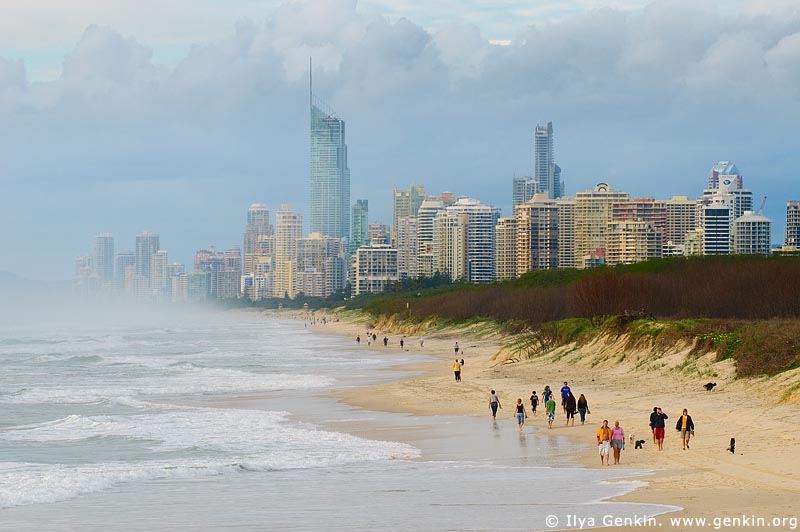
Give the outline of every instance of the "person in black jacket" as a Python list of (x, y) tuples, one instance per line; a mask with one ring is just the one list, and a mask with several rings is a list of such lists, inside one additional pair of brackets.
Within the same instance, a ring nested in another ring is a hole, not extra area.
[(676, 431), (680, 431), (683, 445), (683, 450), (689, 449), (689, 441), (694, 432), (694, 424), (692, 419), (687, 409), (683, 409), (682, 416), (678, 420), (676, 424)]
[(657, 441), (655, 433), (655, 418), (657, 414), (658, 408), (659, 407), (655, 407), (654, 406), (653, 411), (650, 415), (649, 420), (649, 427), (651, 428), (651, 432), (653, 437), (653, 443), (657, 445)]
[(572, 426), (574, 426), (575, 418), (575, 413), (577, 412), (576, 399), (572, 392), (569, 391), (565, 402), (566, 418), (566, 425), (569, 426), (570, 422), (570, 418), (572, 421)]
[(654, 429), (654, 433), (658, 446), (659, 451), (663, 450), (663, 445), (665, 434), (665, 420), (668, 419), (668, 415), (663, 412), (661, 408), (657, 408), (653, 419)]

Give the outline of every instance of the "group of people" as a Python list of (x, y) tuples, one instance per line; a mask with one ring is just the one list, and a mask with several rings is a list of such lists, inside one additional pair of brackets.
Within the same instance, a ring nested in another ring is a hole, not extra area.
[[(661, 408), (656, 406), (650, 416), (650, 421), (649, 425), (651, 429), (654, 444), (656, 444), (659, 451), (663, 450), (666, 428), (666, 421), (669, 417)], [(684, 408), (681, 415), (678, 419), (676, 425), (675, 430), (681, 433), (682, 449), (686, 450), (690, 448), (689, 442), (694, 433), (695, 426), (692, 417), (688, 414), (688, 410)]]
[[(366, 336), (367, 345), (370, 346), (373, 342), (377, 342), (378, 336), (372, 329), (368, 329), (365, 334)], [(404, 350), (406, 341), (405, 340), (405, 336), (402, 336), (399, 341), (400, 349)], [(383, 343), (384, 347), (388, 347), (390, 341), (388, 336), (384, 335), (383, 339)], [(424, 337), (420, 335), (419, 340), (419, 345), (421, 349), (424, 345)], [(361, 335), (359, 334), (356, 338), (357, 345), (361, 345)]]
[[(574, 426), (576, 413), (580, 415), (581, 425), (585, 424), (586, 415), (590, 413), (586, 397), (582, 394), (576, 399), (566, 380), (560, 391), (562, 411), (566, 416), (566, 426)], [(545, 409), (548, 424), (548, 428), (552, 429), (555, 419), (557, 406), (554, 394), (549, 385), (542, 390), (541, 399)], [(519, 430), (522, 431), (525, 421), (528, 416), (522, 399), (518, 397), (515, 412)], [(494, 390), (492, 390), (489, 401), (489, 405), (492, 411), (493, 419), (496, 419), (497, 408), (501, 408), (499, 400)], [(531, 407), (531, 415), (536, 416), (540, 401), (540, 397), (534, 389), (529, 399)]]

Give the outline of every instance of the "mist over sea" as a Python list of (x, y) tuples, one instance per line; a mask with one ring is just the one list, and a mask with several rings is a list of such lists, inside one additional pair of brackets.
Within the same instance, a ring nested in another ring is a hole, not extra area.
[[(321, 396), (332, 388), (388, 378), (383, 369), (392, 364), (419, 360), (416, 355), (391, 355), (356, 347), (351, 339), (314, 333), (301, 322), (230, 313), (167, 313), (163, 311), (78, 313), (61, 310), (49, 316), (23, 313), (24, 319), (5, 320), (0, 330), (0, 530), (545, 530), (544, 517), (556, 510), (581, 515), (633, 515), (664, 510), (654, 506), (600, 503), (601, 499), (628, 492), (635, 482), (607, 483), (612, 473), (571, 468), (553, 458), (559, 446), (570, 445), (562, 439), (533, 434), (521, 440), (512, 424), (495, 428), (482, 420), (451, 418), (421, 420), (405, 416), (356, 411)], [(447, 428), (429, 443), (413, 444), (354, 436), (342, 430), (349, 423), (402, 430)]]

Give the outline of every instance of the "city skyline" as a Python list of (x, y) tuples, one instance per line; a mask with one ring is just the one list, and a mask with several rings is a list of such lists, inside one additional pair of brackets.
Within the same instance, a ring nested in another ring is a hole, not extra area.
[[(605, 180), (635, 196), (701, 195), (709, 163), (719, 159), (736, 160), (757, 200), (769, 195), (765, 213), (773, 222), (772, 242), (781, 241), (784, 200), (797, 199), (798, 153), (791, 141), (800, 110), (797, 75), (798, 41), (794, 27), (800, 16), (789, 4), (762, 9), (656, 1), (621, 9), (609, 5), (599, 12), (584, 7), (555, 18), (539, 13), (517, 18), (507, 43), (493, 45), (479, 17), (472, 25), (451, 27), (408, 12), (406, 20), (370, 11), (362, 4), (314, 2), (263, 8), (263, 16), (246, 20), (165, 62), (152, 35), (87, 13), (85, 27), (74, 30), (59, 73), (48, 80), (35, 75), (33, 53), (12, 49), (9, 36), (0, 46), (0, 128), (4, 165), (0, 170), (4, 193), (0, 221), (15, 229), (2, 243), (17, 252), (0, 260), (0, 270), (35, 279), (67, 279), (77, 250), (85, 249), (85, 236), (106, 230), (118, 236), (117, 250), (133, 249), (132, 235), (146, 229), (157, 230), (173, 258), (188, 263), (196, 248), (216, 243), (223, 249), (240, 243), (241, 210), (258, 201), (274, 213), (282, 202), (291, 204), (308, 222), (308, 135), (305, 78), (309, 54), (315, 56), (315, 86), (347, 118), (352, 197), (370, 200), (370, 220), (391, 222), (391, 198), (384, 191), (393, 184), (424, 183), (431, 190), (452, 190), (511, 212), (507, 183), (513, 175), (534, 175), (531, 137), (536, 124), (554, 123), (557, 131), (557, 161), (570, 194)], [(45, 247), (35, 245), (53, 231), (37, 214), (44, 209), (61, 222), (58, 237)], [(671, 21), (674, 9), (693, 24), (678, 29)], [(682, 47), (662, 49), (680, 29)], [(544, 42), (553, 44), (546, 59), (535, 52)], [(746, 72), (739, 84), (727, 83), (733, 72)]]

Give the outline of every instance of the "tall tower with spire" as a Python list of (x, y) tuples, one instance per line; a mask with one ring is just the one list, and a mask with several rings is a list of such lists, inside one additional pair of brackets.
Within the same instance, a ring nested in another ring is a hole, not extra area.
[(309, 67), (310, 144), (310, 232), (338, 238), (348, 238), (350, 229), (350, 173), (347, 162), (347, 146), (345, 140), (345, 122), (341, 119), (321, 100), (314, 96), (312, 80), (312, 64), (310, 58)]

